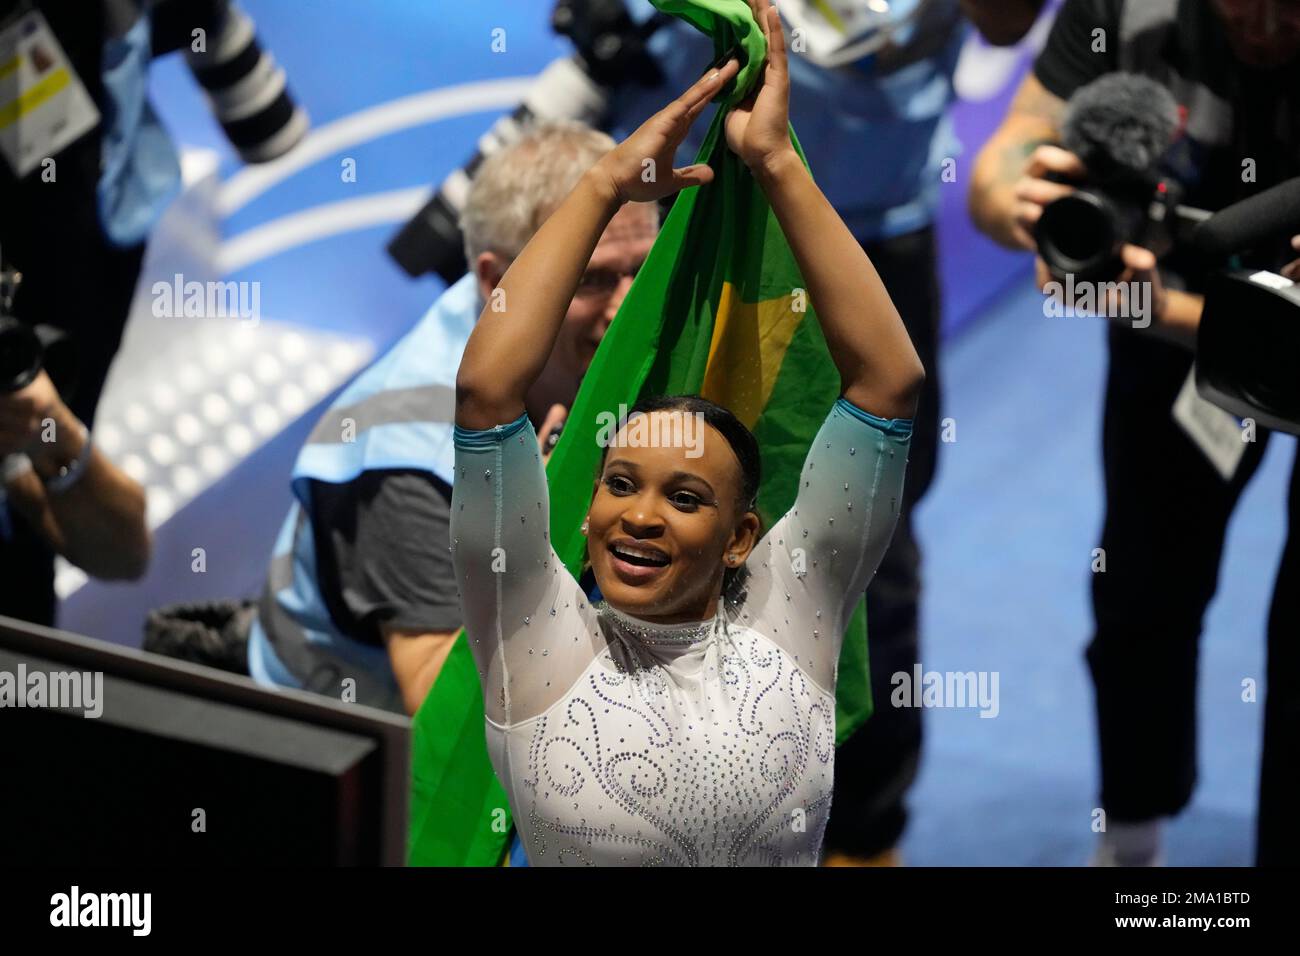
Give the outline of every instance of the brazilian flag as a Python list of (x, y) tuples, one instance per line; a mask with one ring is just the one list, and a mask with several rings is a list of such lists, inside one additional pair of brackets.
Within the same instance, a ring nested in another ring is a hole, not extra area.
[[(657, 8), (686, 20), (713, 38), (717, 56), (736, 47), (743, 68), (723, 94), (696, 161), (713, 167), (714, 182), (680, 192), (649, 255), (593, 359), (547, 469), (551, 495), (551, 539), (560, 558), (575, 576), (581, 571), (585, 541), (580, 532), (601, 454), (597, 439), (600, 412), (618, 414), (644, 395), (699, 394), (728, 408), (756, 434), (764, 467), (757, 508), (768, 528), (792, 506), (806, 452), (840, 391), (840, 382), (791, 251), (759, 185), (725, 142), (723, 116), (759, 83), (766, 42), (745, 0), (652, 0)], [(462, 634), (414, 722), (409, 859), (415, 865), (494, 865), (502, 859), (508, 840), (508, 801), (487, 759), (481, 690), (467, 642)], [(865, 611), (861, 601), (846, 630), (837, 683), (837, 743), (842, 742), (870, 716), (872, 706), (867, 668)], [(803, 156), (792, 128), (793, 147)]]

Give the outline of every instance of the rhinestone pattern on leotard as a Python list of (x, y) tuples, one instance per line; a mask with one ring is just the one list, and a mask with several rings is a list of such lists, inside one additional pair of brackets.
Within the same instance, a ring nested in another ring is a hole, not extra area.
[(566, 572), (535, 512), (545, 510), (546, 479), (527, 418), (493, 431), (457, 436), (457, 464), (483, 480), (459, 480), (454, 490), (453, 549), (467, 632), (483, 686), (489, 748), (532, 865), (815, 865), (829, 810), (833, 780), (838, 637), (887, 545), (902, 484), (907, 438), (886, 432), (836, 403), (808, 455), (795, 505), (769, 529), (730, 582), (712, 619), (664, 627), (585, 600), (576, 580)]
[(807, 865), (815, 863), (829, 807), (833, 778), (834, 700), (810, 681), (789, 655), (756, 632), (719, 617), (703, 628), (659, 627), (604, 608), (599, 620), (610, 645), (565, 697), (538, 719), (526, 737), (515, 727), (513, 763), (525, 767), (519, 792), (521, 820), (533, 865)]

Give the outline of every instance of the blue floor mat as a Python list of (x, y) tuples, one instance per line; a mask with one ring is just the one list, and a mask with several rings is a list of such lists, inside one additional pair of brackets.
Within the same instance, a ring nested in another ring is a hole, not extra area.
[[(1082, 653), (1092, 629), (1088, 593), (1091, 552), (1100, 531), (1102, 501), (1098, 404), (1105, 371), (1105, 328), (1096, 319), (1043, 317), (1040, 298), (1026, 277), (944, 351), (944, 416), (953, 419), (956, 441), (941, 445), (938, 477), (917, 515), (925, 552), (922, 663), (926, 670), (999, 671), (1000, 713), (988, 720), (972, 709), (931, 709), (925, 715), (926, 741), (921, 773), (911, 798), (912, 822), (901, 846), (906, 862), (917, 865), (1078, 865), (1086, 860), (1092, 845), (1091, 821), (1098, 787), (1091, 686)], [(1285, 530), (1285, 490), (1296, 447), (1293, 437), (1275, 437), (1230, 526), (1223, 575), (1203, 636), (1199, 694), (1200, 782), (1191, 807), (1170, 826), (1167, 859), (1173, 865), (1250, 865), (1263, 705), (1241, 701), (1241, 679), (1253, 677), (1264, 690), (1264, 621)]]

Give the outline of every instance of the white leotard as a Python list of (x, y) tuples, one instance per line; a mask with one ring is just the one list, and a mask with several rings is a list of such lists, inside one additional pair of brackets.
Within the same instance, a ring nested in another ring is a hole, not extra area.
[(451, 532), (465, 625), (483, 685), (490, 756), (507, 794), (532, 865), (816, 865), (831, 799), (835, 732), (835, 679), (844, 625), (875, 571), (897, 521), (911, 422), (875, 419), (842, 399), (832, 408), (806, 458), (794, 507), (762, 538), (710, 620), (696, 624), (659, 626), (589, 602), (549, 544), (547, 486), (535, 434), (526, 417), (486, 431), (457, 430)]

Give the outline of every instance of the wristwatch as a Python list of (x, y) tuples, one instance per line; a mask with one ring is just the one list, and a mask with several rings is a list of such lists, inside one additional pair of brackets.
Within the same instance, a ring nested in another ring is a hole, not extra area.
[(61, 494), (69, 490), (83, 477), (92, 449), (92, 443), (89, 431), (83, 423), (82, 428), (82, 446), (76, 457), (60, 464), (54, 474), (47, 476), (42, 475), (44, 487), (50, 494)]

